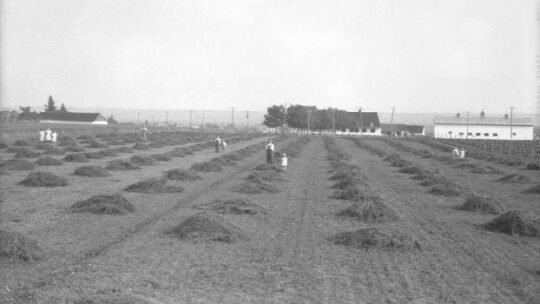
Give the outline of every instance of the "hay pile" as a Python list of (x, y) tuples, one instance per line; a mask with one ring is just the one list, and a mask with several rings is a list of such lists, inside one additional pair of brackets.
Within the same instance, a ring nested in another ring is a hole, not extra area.
[(12, 153), (25, 153), (25, 152), (29, 151), (28, 148), (22, 147), (8, 147), (5, 152)]
[(39, 260), (42, 255), (41, 249), (38, 247), (37, 242), (26, 237), (21, 234), (15, 232), (11, 232), (0, 230), (0, 257), (3, 258), (14, 259), (26, 261)]
[(495, 218), (482, 226), (486, 229), (495, 232), (499, 232), (514, 235), (527, 236), (534, 237), (539, 235), (539, 226), (540, 226), (538, 222), (534, 222), (529, 219), (525, 218), (523, 214), (516, 210), (511, 210)]
[(383, 159), (383, 160), (391, 163), (395, 161), (402, 160), (399, 154), (395, 153), (393, 153), (388, 156), (384, 158)]
[(526, 169), (529, 170), (540, 170), (540, 164), (538, 163), (529, 163), (526, 165)]
[(90, 140), (87, 142), (88, 144), (87, 148), (95, 148), (99, 149), (106, 148), (107, 146), (101, 143), (96, 140)]
[(65, 153), (66, 152), (55, 147), (53, 147), (53, 148), (45, 150), (46, 151), (42, 154), (49, 155), (64, 155)]
[(99, 166), (93, 165), (91, 166), (85, 166), (76, 168), (73, 174), (76, 175), (88, 177), (106, 177), (111, 175), (106, 171), (106, 170)]
[(19, 152), (13, 157), (16, 158), (37, 158), (41, 156), (41, 153), (32, 151), (28, 149), (24, 148), (21, 148)]
[(262, 171), (254, 171), (249, 174), (246, 178), (246, 180), (251, 181), (258, 181), (256, 182), (265, 181), (272, 181), (283, 180), (283, 178), (281, 174), (273, 170), (266, 170)]
[(114, 151), (118, 152), (119, 153), (134, 153), (134, 150), (128, 147), (122, 147), (114, 149)]
[(421, 247), (418, 242), (409, 236), (396, 229), (388, 228), (375, 228), (365, 228), (353, 231), (339, 233), (329, 239), (332, 243), (360, 249), (366, 249), (373, 248), (393, 250), (395, 249), (402, 250), (407, 250)]
[(72, 162), (87, 162), (88, 160), (88, 158), (86, 154), (84, 153), (72, 153), (74, 154), (69, 154), (64, 157), (63, 160), (63, 161)]
[(272, 185), (259, 181), (247, 181), (242, 183), (231, 188), (232, 191), (239, 193), (250, 194), (271, 193), (275, 193), (280, 192), (278, 188)]
[(4, 161), (0, 163), (0, 168), (7, 170), (34, 170), (35, 168), (34, 164), (28, 161), (19, 159), (9, 159), (11, 160)]
[(167, 153), (160, 153), (158, 154), (154, 154), (150, 155), (152, 158), (158, 161), (171, 161), (172, 159), (172, 158), (171, 154)]
[(149, 178), (128, 186), (123, 190), (128, 192), (149, 193), (179, 193), (184, 191), (184, 188), (180, 186), (166, 186), (166, 180), (162, 178)]
[(12, 144), (15, 146), (30, 146), (30, 143), (28, 141), (24, 140), (17, 140)]
[(146, 150), (150, 149), (150, 147), (144, 143), (136, 143), (132, 148), (132, 149), (137, 150)]
[(189, 170), (177, 168), (176, 169), (172, 169), (165, 172), (164, 173), (165, 178), (169, 179), (169, 180), (190, 181), (194, 181), (202, 179), (197, 173), (197, 172), (193, 170)]
[(496, 180), (494, 180), (498, 182), (509, 183), (527, 183), (532, 181), (530, 178), (521, 174), (510, 174)]
[(222, 200), (218, 199), (206, 204), (202, 205), (198, 205), (197, 208), (204, 209), (209, 209), (217, 213), (224, 214), (234, 214), (241, 215), (245, 214), (254, 215), (259, 213), (264, 214), (268, 212), (265, 209), (258, 205), (248, 200), (242, 199), (238, 199)]
[(56, 166), (63, 165), (62, 161), (59, 160), (51, 157), (44, 157), (35, 161), (34, 163), (38, 165), (47, 166)]
[(72, 137), (66, 136), (59, 141), (58, 145), (60, 146), (64, 146), (69, 147), (76, 146), (77, 144), (75, 140)]
[(483, 212), (493, 214), (498, 214), (502, 213), (503, 209), (499, 203), (494, 199), (490, 197), (473, 194), (466, 198), (465, 202), (463, 204), (456, 207), (457, 210), (479, 212)]
[(536, 185), (538, 186), (535, 186), (525, 191), (525, 193), (534, 194), (540, 194), (540, 185)]
[(377, 197), (372, 198), (368, 199), (362, 204), (356, 203), (338, 213), (339, 216), (349, 217), (366, 222), (387, 222), (394, 221), (398, 219), (398, 217), (392, 208), (385, 203)]
[(114, 157), (118, 156), (118, 152), (114, 149), (106, 149), (96, 152), (98, 153), (105, 157)]
[(86, 200), (80, 201), (73, 204), (70, 208), (71, 211), (76, 212), (88, 212), (96, 214), (103, 214), (120, 215), (133, 212), (135, 211), (135, 207), (126, 199), (119, 194), (113, 195), (100, 195), (94, 196)]
[(144, 166), (149, 166), (155, 164), (155, 159), (149, 156), (143, 155), (134, 155), (130, 158), (130, 162), (137, 165)]
[(105, 168), (105, 169), (110, 170), (114, 170), (118, 171), (123, 170), (134, 170), (139, 169), (141, 168), (133, 164), (126, 160), (116, 159), (118, 160), (113, 160), (109, 162), (109, 163)]
[(484, 167), (477, 167), (473, 169), (470, 171), (468, 172), (479, 174), (503, 174), (503, 172), (501, 170), (494, 168), (490, 166), (486, 166)]
[(226, 221), (225, 219), (220, 216), (206, 212), (200, 212), (186, 219), (183, 223), (168, 230), (166, 234), (182, 239), (205, 241), (216, 241), (228, 243), (239, 241), (243, 241), (248, 239), (242, 230)]
[(0, 149), (5, 149), (9, 147), (6, 143), (2, 142), (0, 142)]
[(18, 183), (21, 185), (33, 187), (58, 187), (67, 185), (67, 179), (63, 177), (59, 177), (49, 172), (34, 172), (29, 174), (26, 178)]
[(409, 174), (419, 174), (424, 171), (423, 170), (416, 166), (412, 165), (404, 167), (400, 168), (402, 169), (397, 170), (402, 173)]
[(272, 170), (278, 172), (283, 172), (283, 168), (282, 170), (280, 167), (265, 163), (263, 164), (258, 165), (252, 170), (257, 170), (261, 171), (268, 170)]
[(87, 151), (84, 148), (75, 146), (71, 146), (64, 148), (63, 151), (66, 152), (82, 152)]
[(99, 151), (101, 152), (88, 152), (84, 153), (87, 158), (90, 159), (102, 159), (104, 156), (103, 152)]
[(55, 148), (53, 145), (47, 143), (43, 143), (39, 142), (41, 143), (36, 143), (33, 147), (38, 150), (45, 150), (43, 151), (49, 150)]
[(213, 161), (209, 161), (201, 163), (196, 163), (192, 165), (191, 169), (196, 171), (203, 172), (215, 172), (222, 171), (222, 169), (223, 169), (218, 161), (212, 160)]
[(428, 192), (428, 193), (433, 195), (450, 197), (454, 196), (458, 196), (462, 193), (461, 192), (460, 188), (455, 184), (451, 183), (444, 183), (440, 184), (437, 184), (432, 187)]

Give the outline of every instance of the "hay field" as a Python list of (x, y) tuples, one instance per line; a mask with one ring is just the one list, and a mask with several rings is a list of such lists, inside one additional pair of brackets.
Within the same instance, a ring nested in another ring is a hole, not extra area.
[[(164, 134), (147, 149), (139, 150), (132, 144), (109, 138), (76, 139), (76, 147), (84, 147), (85, 156), (65, 159), (66, 155), (49, 155), (63, 162), (60, 166), (33, 164), (38, 158), (19, 158), (30, 163), (9, 162), (16, 153), (2, 149), (2, 205), (0, 243), (0, 297), (6, 303), (443, 303), (538, 303), (540, 299), (539, 193), (526, 193), (540, 183), (538, 172), (482, 160), (448, 161), (445, 153), (418, 142), (400, 142), (401, 146), (383, 140), (367, 139), (287, 137), (277, 139), (277, 152), (287, 152), (290, 167), (265, 166), (264, 138), (241, 137), (223, 153), (214, 153), (212, 138), (186, 138)], [(38, 187), (19, 183), (34, 172), (50, 172), (45, 181), (31, 179)], [(133, 148), (130, 153), (109, 152), (122, 147)], [(87, 148), (97, 144), (92, 139), (104, 144), (107, 148)], [(134, 155), (140, 156), (135, 163), (129, 160)], [(139, 161), (153, 156), (154, 161)], [(28, 150), (40, 152), (31, 145)]]

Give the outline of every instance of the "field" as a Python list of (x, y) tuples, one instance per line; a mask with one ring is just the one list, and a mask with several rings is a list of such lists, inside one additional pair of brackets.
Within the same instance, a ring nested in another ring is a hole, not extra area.
[(289, 165), (287, 169), (265, 164), (265, 137), (231, 134), (227, 151), (215, 154), (211, 135), (155, 133), (149, 145), (138, 143), (135, 134), (74, 137), (54, 147), (21, 142), (1, 148), (2, 200), (0, 224), (0, 299), (5, 303), (339, 303), (540, 303), (540, 181), (539, 172), (486, 159), (452, 160), (449, 153), (422, 142), (384, 139), (279, 136), (275, 138), (277, 152), (287, 152)]

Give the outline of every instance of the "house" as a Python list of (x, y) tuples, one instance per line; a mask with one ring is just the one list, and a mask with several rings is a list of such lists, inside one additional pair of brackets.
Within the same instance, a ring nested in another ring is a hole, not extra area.
[(347, 121), (343, 124), (347, 127), (339, 131), (335, 134), (365, 135), (376, 136), (381, 136), (381, 126), (379, 121), (378, 112), (346, 112), (347, 116), (346, 119)]
[(425, 135), (425, 130), (424, 126), (418, 125), (396, 124), (381, 124), (382, 134), (389, 136), (391, 136), (393, 133), (395, 137), (408, 137), (418, 135)]
[(58, 123), (81, 124), (104, 125), (108, 124), (105, 117), (99, 113), (87, 113), (73, 112), (53, 111), (48, 112), (44, 112), (40, 113), (40, 123)]
[(476, 117), (463, 117), (459, 114), (453, 117), (434, 117), (434, 134), (435, 138), (489, 139), (510, 140), (533, 140), (533, 135), (534, 123), (532, 118), (510, 118), (507, 114), (503, 117), (486, 117), (483, 111)]

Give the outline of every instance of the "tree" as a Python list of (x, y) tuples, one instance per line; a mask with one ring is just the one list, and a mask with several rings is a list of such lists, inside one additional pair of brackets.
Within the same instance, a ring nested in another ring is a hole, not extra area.
[(62, 103), (59, 111), (66, 112), (68, 112), (64, 104)]
[(271, 128), (276, 128), (276, 132), (278, 127), (280, 127), (284, 125), (286, 121), (286, 114), (285, 107), (282, 105), (274, 105), (272, 106), (267, 108), (267, 114), (265, 114), (263, 124), (268, 127)]
[(47, 104), (43, 105), (45, 106), (45, 112), (57, 111), (55, 110), (57, 109), (56, 107), (55, 102), (51, 95), (49, 95)]
[(19, 108), (21, 111), (21, 112), (18, 116), (18, 120), (38, 120), (39, 118), (39, 114), (36, 112), (35, 111), (31, 112), (31, 107), (29, 106), (23, 107), (25, 106), (19, 106)]
[(110, 124), (118, 124), (118, 123), (114, 118), (112, 114), (107, 118), (107, 123)]
[(317, 108), (314, 106), (292, 105), (287, 110), (286, 121), (289, 127), (300, 129), (308, 129), (308, 117), (309, 119), (309, 128), (314, 130), (314, 126), (318, 124)]
[(30, 106), (22, 107), (24, 106), (19, 106), (19, 108), (22, 114), (23, 113), (30, 113), (31, 109), (31, 107)]

